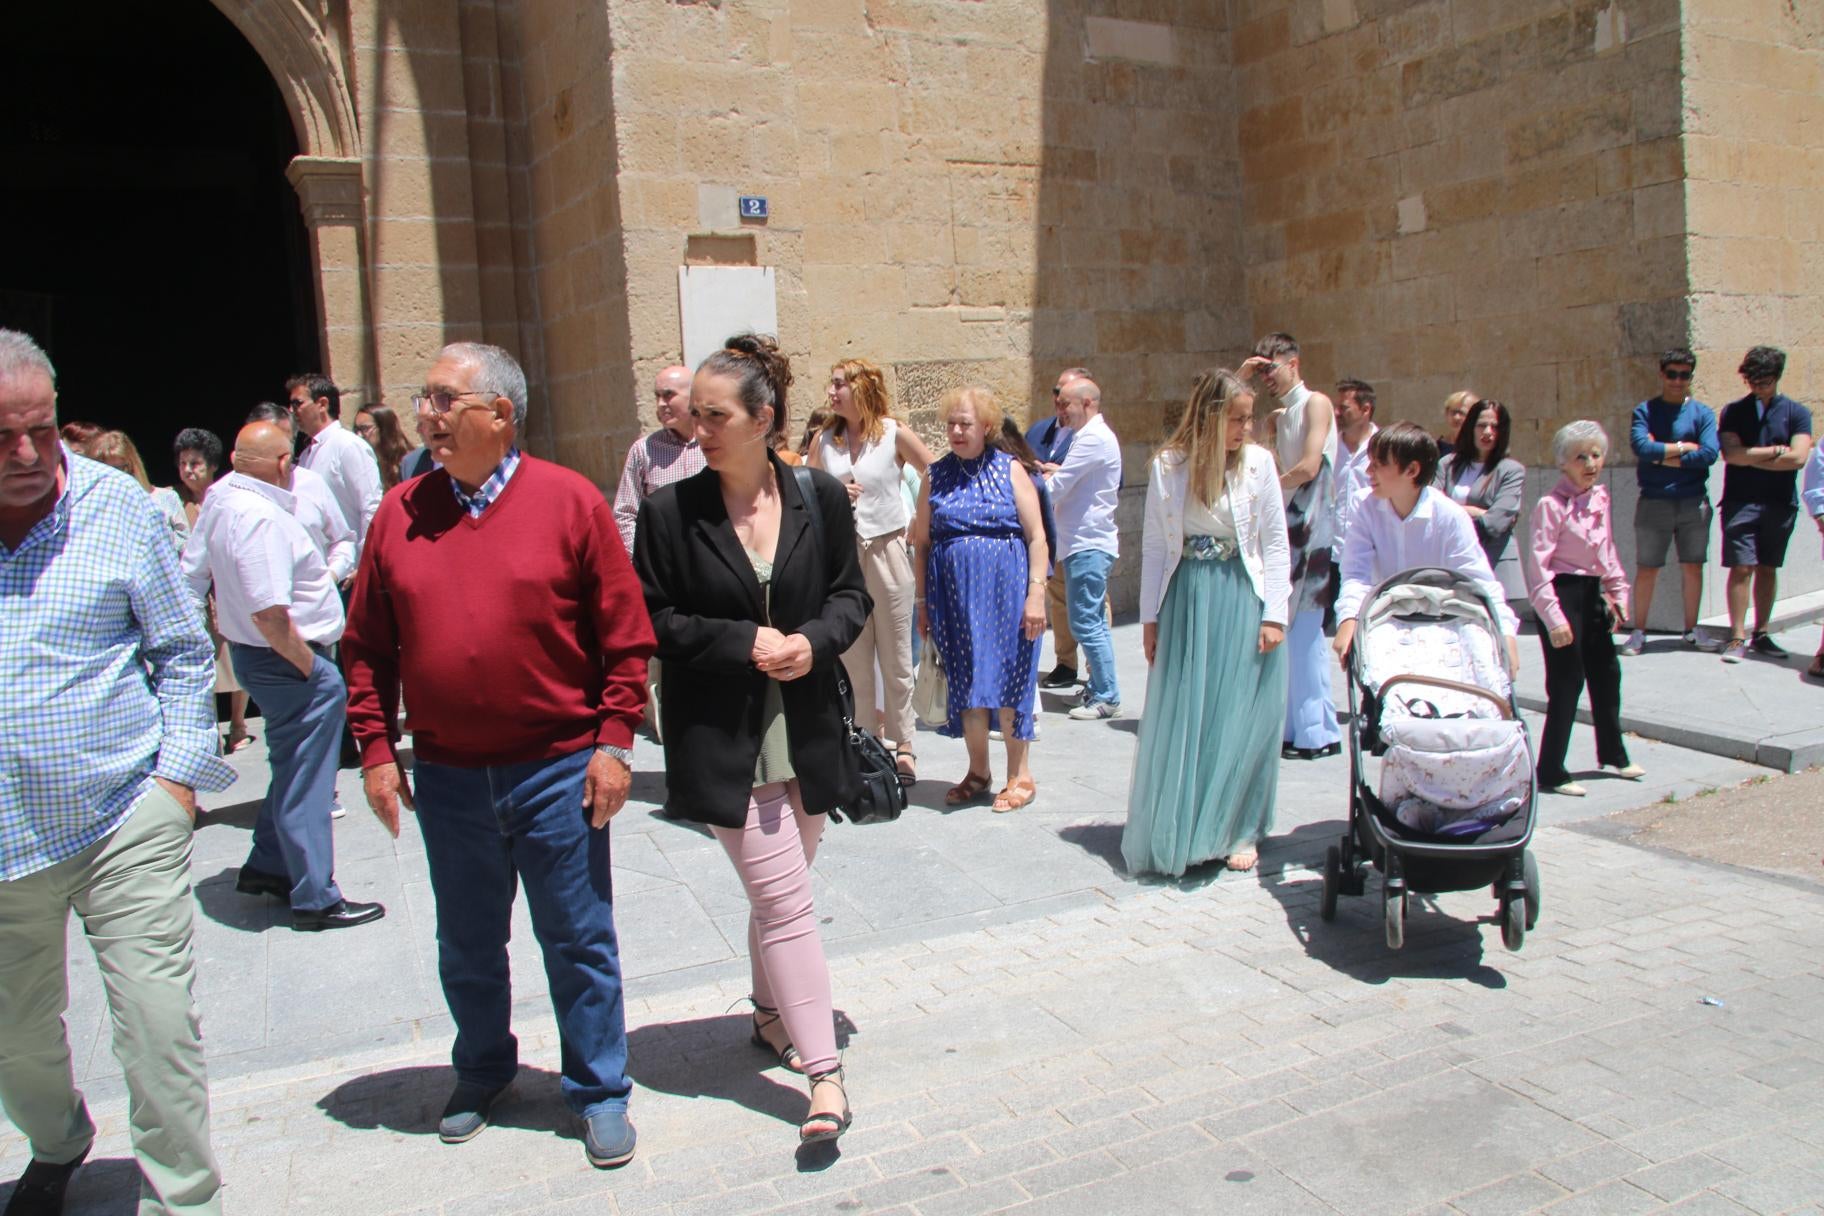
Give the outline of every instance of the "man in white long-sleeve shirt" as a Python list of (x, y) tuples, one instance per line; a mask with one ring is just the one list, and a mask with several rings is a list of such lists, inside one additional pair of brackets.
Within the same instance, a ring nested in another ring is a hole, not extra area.
[[(283, 487), (294, 496), (294, 515), (316, 543), (339, 587), (346, 587), (351, 580), (357, 564), (358, 546), (355, 535), (327, 482), (322, 476), (300, 466), (288, 461), (289, 480)], [(267, 402), (255, 406), (245, 420), (245, 424), (269, 422), (282, 431), (289, 443), (295, 434), (294, 419), (287, 408)]]
[(1360, 500), (1353, 513), (1343, 551), (1341, 588), (1336, 606), (1337, 624), (1334, 647), (1345, 661), (1356, 631), (1356, 616), (1366, 598), (1379, 583), (1403, 571), (1421, 567), (1440, 567), (1476, 582), (1496, 607), (1511, 667), (1518, 668), (1518, 620), (1508, 606), (1466, 511), (1430, 486), (1439, 460), (1436, 440), (1418, 425), (1403, 421), (1376, 432), (1369, 441), (1370, 462), (1368, 472), (1372, 493)]
[[(314, 472), (326, 481), (354, 537), (357, 557), (384, 492), (377, 456), (371, 446), (339, 423), (339, 391), (332, 380), (318, 372), (293, 377), (287, 381), (287, 403), (301, 432), (309, 438), (295, 460), (298, 468)], [(346, 591), (353, 572), (337, 581)]]
[(1066, 382), (1060, 396), (1074, 438), (1062, 465), (1046, 478), (1056, 524), (1058, 561), (1065, 573), (1068, 618), (1079, 647), (1086, 657), (1090, 675), (1083, 704), (1070, 710), (1070, 717), (1087, 720), (1114, 718), (1121, 710), (1111, 635), (1103, 611), (1108, 578), (1119, 551), (1115, 514), (1121, 477), (1121, 456), (1117, 437), (1101, 414), (1099, 386), (1085, 376)]

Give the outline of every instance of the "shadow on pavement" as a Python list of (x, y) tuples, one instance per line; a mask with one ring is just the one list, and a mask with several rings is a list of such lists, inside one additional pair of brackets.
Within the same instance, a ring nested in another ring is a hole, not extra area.
[[(454, 1070), (446, 1066), (416, 1066), (376, 1072), (346, 1081), (318, 1100), (317, 1107), (335, 1121), (355, 1130), (389, 1130), (410, 1135), (435, 1135), (442, 1111), (456, 1082)], [(487, 1117), (490, 1126), (554, 1134), (562, 1139), (581, 1140), (579, 1122), (564, 1102), (558, 1075), (546, 1069), (522, 1066), (508, 1091), (495, 1104)]]
[(251, 830), (263, 803), (263, 798), (248, 801), (220, 804), (210, 807), (199, 814), (196, 826), (200, 828), (217, 825)]
[[(68, 1187), (63, 1212), (68, 1216), (132, 1216), (137, 1210), (141, 1175), (136, 1160), (129, 1158), (100, 1158), (86, 1162)], [(16, 1180), (9, 1180), (0, 1187), (0, 1206), (10, 1202)]]
[(1338, 840), (1344, 827), (1340, 820), (1303, 825), (1284, 836), (1271, 838), (1263, 847), (1259, 869), (1259, 883), (1281, 906), (1293, 936), (1311, 958), (1359, 982), (1378, 986), (1396, 978), (1460, 980), (1496, 990), (1507, 986), (1506, 976), (1483, 960), (1482, 919), (1493, 920), (1492, 905), (1488, 916), (1469, 921), (1440, 911), (1432, 896), (1415, 895), (1410, 898), (1404, 946), (1399, 950), (1388, 949), (1384, 934), (1379, 874), (1369, 869), (1363, 896), (1341, 896), (1335, 921), (1326, 924), (1320, 917), (1321, 865), (1324, 849)]
[(199, 904), (209, 918), (227, 927), (245, 932), (258, 933), (288, 922), (289, 909), (286, 903), (273, 897), (244, 894), (235, 890), (239, 867), (231, 866), (223, 869), (215, 875), (195, 882), (194, 891)]

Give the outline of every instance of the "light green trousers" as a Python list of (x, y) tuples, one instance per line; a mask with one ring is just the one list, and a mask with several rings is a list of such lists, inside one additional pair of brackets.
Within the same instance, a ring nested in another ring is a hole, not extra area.
[(97, 958), (111, 1014), (114, 1052), (128, 1085), (130, 1130), (143, 1177), (139, 1215), (222, 1213), (219, 1170), (210, 1143), (206, 1068), (193, 989), (191, 854), (192, 822), (183, 807), (155, 785), (115, 833), (60, 864), (0, 885), (0, 1107), (30, 1141), (34, 1158), (61, 1165), (86, 1152), (96, 1131), (74, 1079), (64, 1017), (68, 1002), (67, 919), (73, 909)]

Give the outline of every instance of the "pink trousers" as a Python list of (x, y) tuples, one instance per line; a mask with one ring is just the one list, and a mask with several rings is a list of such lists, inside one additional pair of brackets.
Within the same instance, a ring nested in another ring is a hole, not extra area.
[(808, 1075), (821, 1073), (838, 1065), (829, 974), (813, 907), (810, 869), (826, 818), (803, 811), (797, 781), (760, 786), (753, 791), (744, 827), (737, 829), (715, 827), (713, 832), (733, 861), (751, 904), (748, 934), (754, 1001), (759, 1005), (776, 1009)]

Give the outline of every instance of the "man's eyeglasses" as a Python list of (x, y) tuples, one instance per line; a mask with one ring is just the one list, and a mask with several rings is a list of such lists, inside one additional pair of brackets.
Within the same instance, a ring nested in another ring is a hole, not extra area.
[(287, 406), (293, 410), (297, 410), (310, 403), (309, 398), (301, 400), (297, 399), (288, 399)]
[(413, 396), (411, 402), (415, 410), (428, 410), (436, 414), (443, 415), (450, 413), (455, 404), (463, 397), (485, 395), (485, 391), (477, 390), (455, 393), (440, 390)]
[(1693, 380), (1693, 372), (1689, 370), (1682, 371), (1670, 370), (1662, 371), (1662, 376), (1666, 379), (1672, 381), (1687, 382)]

